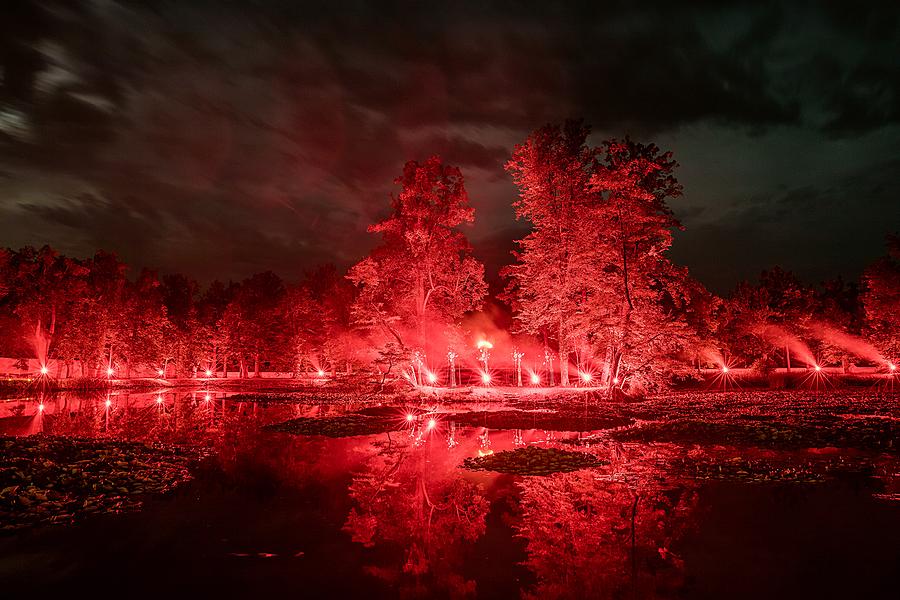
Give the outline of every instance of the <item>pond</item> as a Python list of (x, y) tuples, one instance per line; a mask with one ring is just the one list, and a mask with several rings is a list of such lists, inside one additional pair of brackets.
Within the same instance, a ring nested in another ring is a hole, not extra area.
[(880, 392), (681, 394), (624, 404), (574, 398), (550, 402), (507, 394), (501, 400), (346, 396), (285, 393), (273, 396), (194, 390), (156, 393), (70, 394), (0, 400), (0, 427), (4, 449), (0, 503), (0, 587), (7, 595), (89, 591), (100, 594), (245, 596), (276, 593), (302, 597), (659, 598), (896, 597), (900, 575), (900, 470), (897, 459), (898, 396)]

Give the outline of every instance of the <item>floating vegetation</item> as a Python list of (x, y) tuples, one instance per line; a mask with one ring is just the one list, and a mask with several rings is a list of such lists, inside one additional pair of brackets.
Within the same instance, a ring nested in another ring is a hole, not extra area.
[(709, 480), (738, 481), (746, 483), (780, 482), (803, 483), (816, 483), (824, 481), (827, 473), (811, 464), (798, 463), (777, 465), (762, 461), (757, 461), (740, 458), (733, 458), (708, 462), (683, 459), (670, 463), (676, 472), (694, 479)]
[(44, 523), (66, 523), (88, 514), (115, 513), (140, 508), (142, 495), (166, 492), (191, 479), (190, 467), (201, 455), (170, 447), (151, 447), (140, 443), (99, 441), (61, 437), (33, 436), (0, 439), (0, 530), (8, 531)]
[(268, 430), (298, 435), (311, 436), (325, 436), (334, 438), (371, 435), (399, 429), (400, 425), (399, 420), (359, 415), (347, 415), (343, 416), (318, 418), (297, 418), (264, 427)]
[(787, 424), (770, 422), (703, 422), (690, 420), (664, 423), (648, 423), (635, 428), (614, 432), (613, 437), (621, 441), (656, 442), (669, 442), (683, 444), (748, 446), (773, 449), (797, 449), (830, 447), (885, 451), (897, 451), (895, 441), (900, 435), (900, 428), (895, 421), (870, 419), (844, 419), (839, 425), (802, 423), (798, 424)]
[(463, 468), (474, 470), (492, 471), (511, 474), (544, 476), (562, 472), (570, 472), (582, 469), (597, 467), (606, 465), (609, 461), (602, 461), (592, 454), (549, 448), (528, 447), (509, 451), (505, 451), (485, 456), (467, 458), (463, 463)]
[(450, 419), (461, 425), (482, 426), (494, 429), (540, 429), (556, 431), (591, 431), (609, 429), (630, 425), (634, 422), (631, 418), (619, 416), (607, 416), (589, 415), (561, 412), (510, 410), (500, 411), (483, 411), (453, 414)]

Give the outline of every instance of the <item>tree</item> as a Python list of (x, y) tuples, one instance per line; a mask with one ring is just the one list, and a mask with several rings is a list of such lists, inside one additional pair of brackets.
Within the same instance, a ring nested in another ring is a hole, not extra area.
[[(402, 190), (392, 198), (392, 213), (387, 219), (370, 227), (368, 231), (381, 234), (382, 243), (347, 274), (359, 291), (352, 308), (352, 317), (356, 326), (379, 336), (378, 345), (392, 339), (408, 353), (427, 352), (426, 339), (442, 333), (445, 328), (459, 322), (465, 313), (479, 307), (486, 292), (483, 265), (472, 256), (470, 244), (458, 227), (474, 221), (474, 210), (470, 205), (460, 169), (445, 164), (436, 155), (421, 163), (409, 161), (395, 182)], [(414, 382), (418, 376), (414, 368), (411, 373)]]
[(862, 301), (865, 317), (865, 328), (869, 336), (883, 356), (892, 361), (900, 360), (900, 285), (900, 236), (890, 235), (887, 240), (888, 254), (866, 269), (862, 279), (863, 285)]
[(662, 152), (653, 144), (645, 145), (627, 139), (606, 141), (603, 145), (604, 160), (590, 179), (589, 188), (601, 197), (589, 217), (597, 236), (589, 264), (593, 284), (589, 292), (593, 300), (584, 315), (595, 346), (605, 347), (610, 378), (636, 386), (661, 383), (660, 374), (675, 366), (671, 358), (685, 346), (698, 340), (686, 323), (685, 312), (690, 310), (696, 290), (686, 270), (673, 265), (667, 255), (672, 243), (672, 230), (680, 227), (666, 201), (681, 196), (682, 188), (673, 174), (677, 165), (670, 152)]
[(517, 263), (504, 269), (503, 274), (511, 280), (506, 294), (517, 311), (516, 319), (523, 331), (555, 340), (559, 349), (561, 385), (568, 385), (568, 356), (575, 343), (570, 320), (583, 308), (586, 298), (584, 271), (590, 251), (590, 230), (583, 225), (595, 202), (597, 196), (588, 190), (588, 183), (596, 167), (596, 151), (585, 144), (590, 129), (580, 122), (569, 120), (563, 126), (548, 125), (532, 133), (524, 143), (516, 147), (506, 169), (519, 189), (519, 197), (513, 204), (517, 218), (529, 221), (533, 230), (523, 239), (518, 241), (520, 251), (514, 252)]

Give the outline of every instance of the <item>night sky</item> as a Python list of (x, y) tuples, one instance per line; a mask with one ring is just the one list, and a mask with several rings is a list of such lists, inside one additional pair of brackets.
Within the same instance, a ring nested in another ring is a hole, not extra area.
[(130, 264), (186, 273), (200, 280), (239, 278), (270, 268), (291, 281), (317, 262), (350, 266), (376, 242), (365, 228), (386, 213), (393, 180), (406, 160), (438, 154), (463, 169), (477, 220), (469, 236), (491, 275), (508, 260), (513, 240), (525, 231), (509, 206), (517, 192), (502, 167), (515, 144), (544, 123), (580, 116), (595, 127), (593, 141), (627, 134), (674, 151), (686, 195), (672, 206), (687, 229), (677, 235), (671, 256), (717, 293), (777, 263), (812, 282), (841, 274), (852, 278), (884, 251), (884, 234), (900, 229), (900, 2), (709, 2), (682, 5), (672, 2), (525, 3), (341, 3), (189, 1), (131, 3), (68, 0), (42, 3), (4, 2), (0, 28), (0, 246), (51, 245), (70, 255), (88, 256), (98, 248), (114, 251)]

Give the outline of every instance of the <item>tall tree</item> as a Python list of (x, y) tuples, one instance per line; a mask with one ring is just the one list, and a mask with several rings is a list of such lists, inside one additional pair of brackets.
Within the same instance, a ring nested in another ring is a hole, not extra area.
[(517, 218), (527, 220), (533, 229), (519, 244), (519, 250), (515, 254), (517, 262), (502, 271), (511, 280), (507, 293), (517, 310), (516, 319), (525, 332), (544, 335), (558, 343), (561, 384), (568, 385), (568, 357), (576, 342), (570, 321), (581, 309), (586, 299), (585, 280), (580, 274), (585, 267), (589, 252), (590, 230), (584, 226), (586, 218), (596, 202), (596, 194), (588, 190), (588, 183), (597, 166), (596, 151), (585, 144), (590, 129), (580, 122), (570, 120), (561, 125), (548, 125), (533, 132), (523, 144), (516, 146), (511, 159), (506, 166), (519, 190), (519, 197), (513, 204)]
[(895, 365), (900, 361), (900, 287), (900, 236), (892, 235), (887, 237), (888, 254), (876, 262), (866, 270), (863, 276), (863, 286), (862, 303), (864, 308), (866, 331), (881, 353)]
[(470, 206), (462, 174), (458, 168), (446, 165), (435, 155), (422, 163), (409, 161), (395, 182), (402, 190), (392, 198), (392, 213), (387, 219), (370, 227), (369, 232), (381, 234), (382, 243), (349, 271), (348, 278), (358, 287), (358, 296), (352, 307), (353, 320), (358, 327), (380, 334), (381, 344), (392, 341), (411, 354), (426, 352), (426, 338), (460, 321), (464, 313), (479, 307), (486, 292), (483, 265), (472, 256), (469, 242), (458, 227), (474, 221), (474, 209)]

